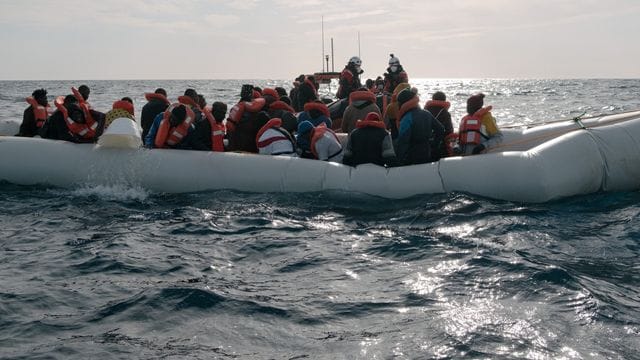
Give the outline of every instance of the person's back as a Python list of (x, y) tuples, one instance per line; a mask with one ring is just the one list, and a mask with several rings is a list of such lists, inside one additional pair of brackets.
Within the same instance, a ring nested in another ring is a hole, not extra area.
[(318, 100), (317, 86), (315, 82), (315, 78), (312, 76), (308, 76), (302, 83), (299, 87), (298, 95), (298, 101), (303, 108), (305, 104), (313, 101)]
[(295, 156), (295, 142), (290, 133), (283, 128), (281, 119), (277, 118), (273, 118), (268, 121), (259, 131), (256, 137), (256, 144), (259, 154), (268, 155), (276, 155)]
[[(453, 133), (453, 127), (451, 117), (451, 115), (448, 110), (450, 107), (450, 102), (446, 101), (446, 96), (442, 91), (438, 91), (433, 94), (432, 99), (426, 102), (424, 109), (430, 112), (439, 123), (444, 127), (445, 131), (444, 136), (446, 136)], [(432, 155), (436, 160), (440, 158), (448, 156), (448, 151), (445, 143), (441, 142), (440, 144), (432, 144)]]
[(41, 130), (40, 136), (44, 138), (55, 140), (61, 140), (79, 143), (90, 142), (94, 142), (95, 132), (97, 127), (95, 123), (91, 127), (87, 127), (85, 116), (76, 99), (73, 95), (68, 95), (62, 99), (60, 96), (54, 103), (57, 109), (48, 119), (46, 123)]
[(127, 97), (125, 97), (120, 100), (114, 102), (111, 110), (106, 113), (105, 116), (104, 126), (103, 130), (106, 130), (111, 123), (116, 119), (121, 118), (127, 118), (135, 121), (134, 112), (134, 107), (132, 99)]
[(398, 117), (399, 107), (397, 97), (400, 92), (405, 89), (410, 89), (411, 86), (407, 83), (402, 83), (395, 88), (391, 98), (391, 102), (387, 106), (383, 113), (383, 119), (387, 127), (391, 133), (392, 139), (396, 139), (398, 135), (398, 131), (400, 120)]
[(179, 103), (171, 105), (163, 114), (158, 114), (157, 118), (149, 132), (145, 141), (145, 146), (156, 148), (185, 149), (193, 150), (193, 135), (195, 128), (195, 115), (189, 107)]
[(20, 126), (18, 134), (15, 136), (26, 137), (31, 137), (39, 135), (39, 131), (45, 123), (48, 117), (49, 107), (47, 97), (47, 91), (44, 89), (38, 89), (33, 92), (31, 97), (28, 97), (26, 100), (29, 105), (25, 110), (23, 114), (23, 120)]
[(349, 133), (355, 129), (357, 121), (364, 118), (370, 113), (373, 112), (380, 114), (380, 110), (376, 103), (376, 96), (370, 91), (361, 88), (360, 90), (351, 93), (349, 97), (350, 104), (346, 108), (342, 118), (341, 131), (344, 133)]
[(350, 166), (356, 166), (361, 164), (370, 163), (382, 166), (386, 165), (391, 166), (395, 165), (396, 158), (395, 153), (390, 135), (381, 119), (379, 113), (371, 112), (364, 119), (357, 122), (356, 127), (349, 135), (346, 147), (344, 152), (343, 163)]
[(316, 159), (326, 161), (342, 163), (343, 153), (342, 145), (335, 132), (322, 123), (313, 130), (311, 137), (311, 143), (310, 148)]
[(431, 154), (431, 141), (438, 142), (443, 141), (444, 133), (444, 127), (428, 112), (419, 108), (419, 100), (415, 94), (409, 89), (404, 89), (398, 96), (400, 125), (395, 146), (396, 155), (398, 160), (401, 165), (421, 164), (433, 161)]
[(146, 93), (145, 96), (148, 102), (143, 107), (141, 113), (141, 117), (140, 121), (142, 130), (142, 135), (144, 139), (148, 133), (151, 126), (154, 120), (157, 115), (164, 112), (168, 107), (170, 103), (167, 97), (166, 91), (161, 88), (157, 88), (154, 93)]
[(253, 98), (253, 86), (249, 85), (243, 85), (241, 92), (241, 100), (230, 110), (227, 122), (227, 131), (229, 142), (229, 151), (240, 151), (258, 153), (255, 138), (260, 128), (257, 123), (257, 116), (263, 109), (266, 103), (265, 98)]

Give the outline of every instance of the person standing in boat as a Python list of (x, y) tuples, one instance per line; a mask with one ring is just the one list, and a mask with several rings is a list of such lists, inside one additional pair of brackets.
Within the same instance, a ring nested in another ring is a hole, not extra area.
[(291, 99), (292, 105), (292, 106), (295, 110), (295, 112), (300, 112), (303, 108), (302, 104), (300, 104), (299, 99), (299, 91), (300, 85), (304, 82), (305, 78), (305, 75), (301, 74), (294, 81), (292, 85), (294, 85), (293, 86), (289, 93), (289, 98)]
[(23, 114), (23, 120), (20, 126), (18, 134), (15, 136), (24, 137), (32, 137), (39, 135), (39, 131), (47, 120), (49, 112), (49, 106), (47, 96), (47, 91), (44, 89), (38, 89), (33, 92), (31, 96), (26, 98), (26, 100), (29, 105), (25, 110)]
[(419, 107), (419, 97), (410, 89), (404, 89), (398, 95), (397, 99), (400, 106), (398, 117), (400, 120), (400, 124), (396, 141), (395, 146), (396, 155), (400, 164), (405, 165), (428, 163), (433, 161), (431, 154), (431, 142), (440, 143), (444, 137), (444, 128), (429, 112), (424, 110)]
[(396, 157), (391, 137), (384, 124), (378, 112), (370, 112), (362, 120), (358, 120), (355, 128), (349, 135), (344, 153), (343, 164), (351, 166), (356, 166), (361, 164), (370, 163), (382, 166), (394, 166), (396, 162)]
[(349, 97), (350, 93), (362, 87), (362, 85), (359, 76), (364, 72), (361, 68), (362, 60), (358, 57), (353, 55), (341, 73), (339, 79), (339, 87), (336, 95), (338, 99), (345, 99)]
[[(453, 127), (450, 112), (449, 114), (450, 103), (446, 99), (446, 95), (441, 91), (437, 91), (432, 95), (432, 99), (425, 103), (424, 109), (430, 112), (443, 126), (445, 130), (445, 139), (453, 133)], [(432, 143), (432, 153), (434, 160), (438, 160), (449, 155), (449, 152), (447, 148), (447, 144), (444, 141), (438, 144)]]
[(315, 127), (308, 121), (304, 121), (299, 124), (296, 138), (299, 156), (303, 158), (315, 159), (333, 162), (342, 163), (343, 153), (342, 145), (334, 131), (329, 128), (323, 123)]
[(483, 107), (485, 94), (479, 93), (468, 98), (467, 103), (467, 115), (462, 118), (459, 129), (459, 149), (455, 152), (464, 155), (480, 154), (502, 142), (503, 135), (490, 111), (492, 110), (492, 106)]
[(145, 139), (152, 125), (155, 118), (158, 114), (163, 113), (167, 109), (170, 104), (169, 100), (167, 99), (167, 95), (166, 91), (162, 88), (158, 88), (152, 93), (145, 93), (145, 97), (148, 102), (143, 107), (141, 112), (141, 116), (142, 138)]
[(388, 71), (384, 74), (384, 81), (383, 92), (388, 94), (392, 92), (400, 83), (408, 83), (408, 76), (400, 63), (400, 60), (392, 54), (390, 54), (390, 58), (388, 62), (389, 66), (386, 70)]
[(370, 113), (373, 112), (381, 115), (380, 109), (376, 103), (376, 98), (375, 94), (363, 87), (351, 93), (349, 97), (349, 104), (345, 110), (342, 118), (341, 131), (348, 134), (356, 128), (356, 122), (362, 119)]
[(305, 104), (318, 100), (318, 91), (317, 93), (318, 86), (313, 75), (311, 75), (306, 77), (304, 81), (300, 84), (298, 94), (298, 101), (303, 109)]
[(40, 130), (40, 137), (56, 140), (61, 140), (78, 143), (91, 143), (96, 141), (98, 129), (100, 124), (88, 115), (88, 111), (86, 107), (81, 107), (75, 95), (68, 95), (65, 97), (58, 97), (54, 103), (57, 109), (48, 119)]

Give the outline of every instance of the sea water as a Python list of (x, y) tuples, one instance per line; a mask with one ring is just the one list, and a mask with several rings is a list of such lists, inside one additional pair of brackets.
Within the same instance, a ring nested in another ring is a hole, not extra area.
[[(640, 359), (640, 192), (603, 193), (569, 198), (541, 205), (496, 201), (459, 193), (422, 196), (393, 201), (364, 196), (342, 197), (340, 193), (260, 194), (220, 191), (175, 195), (150, 192), (144, 189), (80, 185), (74, 188), (26, 187), (0, 182), (0, 359), (119, 359), (144, 358), (195, 359)], [(464, 112), (465, 98), (482, 90), (501, 127), (529, 125), (582, 115), (589, 116), (640, 109), (640, 80), (424, 80), (414, 81), (423, 102), (437, 89), (447, 92), (455, 126)], [(44, 86), (52, 98), (84, 83), (92, 87), (90, 102), (96, 109), (106, 111), (112, 102), (126, 95), (134, 99), (137, 115), (145, 102), (142, 94), (164, 86), (173, 100), (190, 86), (212, 101), (235, 102), (243, 83), (291, 88), (287, 81), (198, 81), (0, 81), (0, 133), (15, 133), (25, 107), (24, 97)]]

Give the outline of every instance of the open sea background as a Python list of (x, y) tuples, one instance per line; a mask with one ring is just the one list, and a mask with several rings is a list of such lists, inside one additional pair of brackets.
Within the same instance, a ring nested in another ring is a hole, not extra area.
[[(0, 182), (0, 358), (5, 359), (599, 359), (640, 359), (640, 192), (601, 193), (540, 204), (525, 204), (491, 200), (461, 193), (430, 195), (390, 201), (366, 196), (344, 196), (340, 193), (258, 194), (223, 191), (175, 195), (149, 192), (142, 188), (84, 186), (72, 189), (19, 186)], [(413, 81), (424, 102), (435, 90), (445, 90), (451, 103), (455, 126), (463, 114), (466, 97), (483, 90), (501, 127), (528, 125), (581, 115), (592, 116), (640, 109), (640, 79), (600, 80), (421, 79)], [(134, 98), (137, 114), (145, 102), (142, 94), (164, 86), (173, 100), (191, 86), (211, 101), (235, 102), (242, 83), (290, 88), (289, 81), (262, 80), (82, 81), (0, 81), (0, 134), (15, 134), (26, 105), (23, 98), (42, 86), (49, 91), (50, 99), (84, 83), (91, 87), (90, 101), (97, 110), (106, 111), (113, 101), (125, 96)]]

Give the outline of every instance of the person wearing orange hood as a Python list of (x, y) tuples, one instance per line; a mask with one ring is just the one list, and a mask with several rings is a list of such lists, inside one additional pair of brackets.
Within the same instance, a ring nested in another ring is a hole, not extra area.
[(366, 115), (364, 119), (357, 121), (355, 128), (349, 135), (343, 157), (343, 164), (351, 166), (356, 166), (361, 164), (370, 163), (382, 166), (394, 166), (396, 162), (396, 157), (391, 137), (384, 124), (378, 112), (371, 112)]
[(503, 135), (497, 126), (495, 118), (491, 115), (492, 106), (483, 107), (485, 94), (479, 93), (468, 98), (467, 103), (467, 115), (462, 118), (459, 130), (459, 152), (464, 155), (473, 155), (483, 153), (488, 149), (497, 145), (502, 141)]

